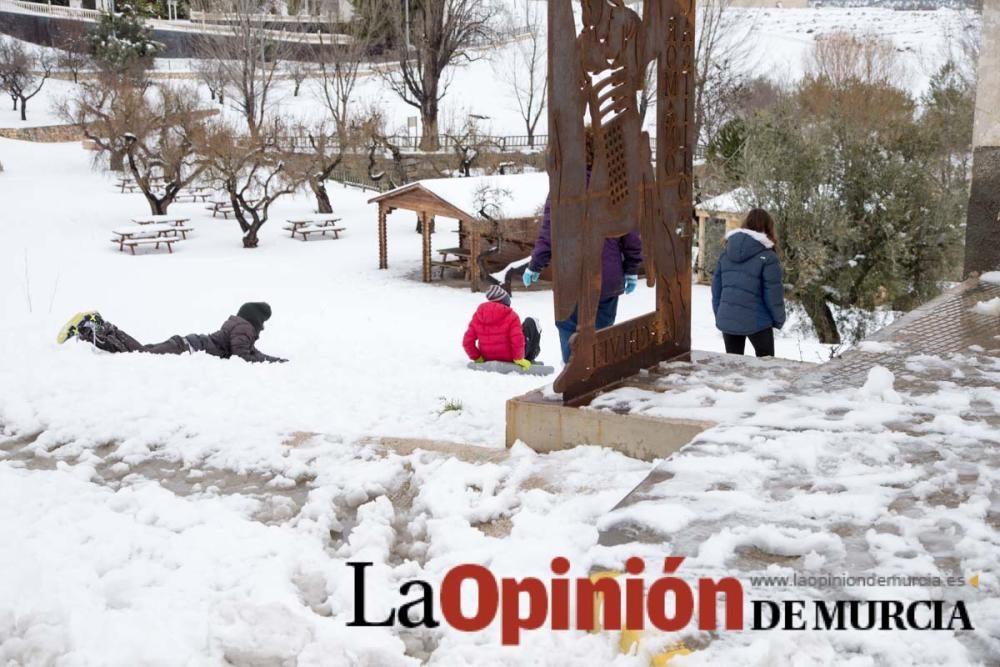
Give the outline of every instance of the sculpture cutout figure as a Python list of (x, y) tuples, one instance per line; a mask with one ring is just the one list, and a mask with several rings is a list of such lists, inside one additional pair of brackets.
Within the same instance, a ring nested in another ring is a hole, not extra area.
[[(582, 29), (577, 33), (571, 0), (549, 0), (549, 163), (556, 320), (566, 319), (578, 308), (578, 329), (571, 341), (572, 357), (553, 387), (570, 403), (656, 363), (690, 352), (691, 242), (693, 211), (692, 175), (694, 56), (694, 0), (645, 0), (642, 18), (620, 0), (581, 0)], [(638, 227), (642, 239), (647, 283), (656, 288), (656, 311), (600, 331), (594, 330), (601, 283), (601, 251), (606, 238), (621, 237)], [(652, 65), (656, 73), (656, 163), (652, 164), (649, 135), (642, 129), (637, 100)], [(593, 139), (593, 165), (588, 179), (585, 138), (588, 120)]]

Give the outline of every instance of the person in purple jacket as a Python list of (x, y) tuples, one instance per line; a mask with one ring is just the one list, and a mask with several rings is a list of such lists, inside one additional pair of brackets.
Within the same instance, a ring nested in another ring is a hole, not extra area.
[[(632, 293), (638, 285), (638, 271), (643, 262), (641, 242), (638, 232), (634, 230), (625, 236), (606, 239), (603, 247), (601, 267), (602, 277), (602, 289), (596, 317), (596, 329), (602, 329), (615, 324), (619, 295)], [(537, 281), (541, 272), (551, 261), (551, 226), (550, 203), (547, 199), (545, 207), (542, 227), (536, 240), (529, 264), (523, 275), (523, 282), (526, 288)], [(570, 339), (577, 329), (577, 312), (575, 309), (569, 319), (555, 322), (559, 332), (563, 362), (568, 362), (570, 355)]]

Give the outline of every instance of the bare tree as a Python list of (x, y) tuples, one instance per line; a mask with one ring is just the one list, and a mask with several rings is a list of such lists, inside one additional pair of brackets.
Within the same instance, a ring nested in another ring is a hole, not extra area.
[[(536, 127), (546, 106), (547, 96), (547, 38), (538, 5), (532, 0), (517, 0), (523, 2), (526, 34), (523, 38), (514, 43), (511, 51), (498, 51), (499, 58), (494, 60), (494, 70), (498, 77), (506, 83), (517, 104), (520, 115), (524, 121), (529, 146), (533, 147)], [(516, 2), (514, 11), (520, 13)]]
[(14, 109), (20, 101), (20, 114), (22, 122), (26, 120), (26, 109), (28, 101), (38, 94), (51, 75), (54, 65), (52, 59), (41, 53), (34, 53), (26, 49), (21, 41), (3, 38), (0, 42), (0, 86), (5, 88), (14, 101)]
[(871, 36), (857, 35), (846, 32), (838, 32), (816, 38), (815, 48), (807, 63), (807, 74), (814, 79), (823, 79), (833, 87), (838, 88), (855, 83), (878, 86), (898, 83), (897, 78), (905, 74), (895, 48), (892, 42)]
[[(349, 139), (342, 140), (338, 134), (324, 122), (320, 122), (311, 126), (299, 126), (294, 133), (300, 140), (294, 158), (289, 158), (287, 168), (296, 174), (294, 180), (308, 184), (316, 199), (318, 213), (333, 213), (332, 204), (325, 183), (342, 163), (345, 151), (349, 150)], [(354, 133), (347, 133), (349, 138)]]
[(410, 7), (410, 34), (406, 35), (406, 26), (403, 20), (402, 2), (409, 0), (385, 0), (384, 11), (398, 18), (393, 25), (392, 43), (398, 68), (392, 67), (385, 72), (386, 81), (405, 103), (420, 110), (422, 125), (421, 149), (431, 151), (439, 149), (438, 124), (439, 103), (446, 93), (449, 82), (445, 76), (446, 70), (460, 60), (474, 61), (480, 57), (472, 51), (473, 47), (494, 38), (495, 32), (492, 24), (499, 11), (496, 4), (479, 0), (421, 0)]
[(318, 62), (318, 72), (319, 76), (317, 94), (330, 113), (341, 141), (347, 144), (348, 132), (352, 120), (350, 111), (361, 65), (366, 58), (371, 44), (371, 38), (357, 22), (348, 37), (349, 41), (345, 44), (337, 46), (324, 44), (320, 35), (321, 47)]
[(208, 175), (228, 194), (235, 218), (243, 234), (243, 248), (256, 248), (259, 244), (259, 231), (268, 220), (271, 205), (280, 197), (294, 192), (300, 184), (296, 176), (297, 170), (287, 168), (285, 159), (295, 159), (281, 150), (280, 142), (286, 133), (277, 121), (264, 119), (253, 134), (244, 134), (229, 124), (221, 122), (211, 124), (199, 149), (209, 165)]
[(746, 90), (753, 72), (757, 65), (753, 50), (755, 42), (750, 38), (754, 30), (754, 21), (747, 18), (745, 13), (738, 14), (731, 9), (731, 0), (711, 0), (700, 5), (697, 21), (697, 39), (695, 59), (696, 76), (695, 83), (695, 135), (700, 148), (704, 148), (726, 122), (732, 118), (741, 104), (742, 95)]
[(293, 83), (293, 96), (298, 97), (301, 87), (304, 82), (315, 74), (315, 69), (313, 64), (305, 61), (297, 60), (291, 60), (286, 63), (284, 69), (287, 76)]
[(195, 151), (195, 146), (202, 142), (204, 130), (204, 114), (197, 109), (197, 96), (192, 89), (161, 86), (147, 91), (126, 77), (113, 78), (105, 77), (94, 82), (81, 85), (71, 98), (61, 103), (59, 110), (64, 119), (78, 125), (86, 137), (97, 146), (113, 155), (122, 156), (135, 182), (147, 200), (152, 214), (165, 214), (179, 192), (198, 178), (204, 169), (204, 162)]
[(142, 98), (143, 88), (126, 76), (102, 75), (95, 81), (82, 84), (73, 96), (59, 102), (56, 107), (57, 114), (67, 123), (80, 126), (82, 132), (102, 153), (108, 155), (112, 171), (123, 171), (127, 144), (126, 135), (133, 131), (134, 121), (142, 112), (138, 109), (144, 104)]
[(54, 45), (61, 50), (57, 58), (57, 67), (70, 73), (74, 83), (79, 83), (79, 74), (93, 64), (89, 53), (90, 43), (86, 28), (79, 22), (71, 21), (56, 30), (54, 37)]
[(212, 10), (225, 13), (228, 31), (200, 36), (196, 50), (201, 58), (215, 63), (229, 93), (231, 102), (242, 113), (251, 134), (256, 134), (267, 115), (273, 102), (274, 84), (282, 62), (293, 48), (292, 35), (281, 35), (267, 28), (267, 16), (258, 0), (218, 0), (211, 3)]
[(197, 74), (198, 79), (208, 88), (210, 97), (213, 101), (218, 100), (219, 104), (225, 104), (225, 90), (227, 82), (227, 72), (222, 63), (218, 61), (209, 59), (198, 59), (194, 61), (194, 68)]
[(459, 167), (458, 171), (464, 177), (470, 177), (472, 167), (481, 153), (490, 147), (489, 139), (481, 134), (474, 118), (467, 118), (458, 131), (450, 131), (446, 133), (453, 150), (458, 158)]
[(363, 114), (358, 124), (359, 138), (367, 153), (367, 176), (372, 182), (379, 183), (386, 177), (386, 172), (378, 166), (376, 156), (387, 151), (392, 156), (396, 178), (389, 176), (389, 190), (406, 181), (402, 160), (402, 153), (399, 147), (392, 143), (388, 136), (384, 114), (372, 104), (367, 113)]
[[(732, 0), (708, 0), (698, 4), (697, 35), (695, 58), (695, 111), (694, 126), (698, 153), (702, 154), (725, 123), (737, 116), (742, 108), (757, 65), (757, 58), (754, 53), (755, 40), (750, 39), (756, 23), (746, 14), (732, 10)], [(640, 93), (639, 108), (641, 118), (645, 119), (647, 112), (655, 107), (657, 90), (655, 64), (651, 64), (647, 72), (645, 86)]]
[[(333, 120), (333, 129), (324, 123), (309, 127), (300, 128), (298, 134), (308, 139), (310, 154), (305, 160), (307, 172), (303, 177), (316, 197), (318, 211), (324, 213), (332, 212), (332, 206), (325, 183), (342, 162), (344, 153), (362, 144), (366, 126), (363, 120), (366, 116), (365, 112), (351, 111), (357, 107), (352, 102), (361, 64), (367, 55), (370, 40), (361, 23), (357, 22), (350, 29), (349, 41), (340, 45), (328, 45), (323, 42), (322, 33), (317, 69), (319, 76), (315, 92), (320, 101), (325, 105)], [(328, 28), (332, 34), (337, 26), (331, 23)]]

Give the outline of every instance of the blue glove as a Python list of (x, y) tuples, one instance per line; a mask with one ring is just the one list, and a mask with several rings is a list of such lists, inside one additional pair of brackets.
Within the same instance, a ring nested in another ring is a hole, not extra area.
[(638, 283), (638, 275), (625, 275), (624, 294), (630, 294), (636, 290)]
[(538, 280), (540, 276), (539, 272), (532, 271), (531, 269), (526, 269), (523, 274), (522, 278), (524, 286), (527, 288), (529, 287)]

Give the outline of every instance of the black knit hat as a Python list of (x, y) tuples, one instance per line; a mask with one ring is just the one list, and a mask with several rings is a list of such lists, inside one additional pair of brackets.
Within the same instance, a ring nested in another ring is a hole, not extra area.
[(258, 332), (264, 329), (264, 322), (270, 318), (271, 314), (271, 308), (266, 302), (250, 302), (242, 305), (238, 311), (237, 315), (251, 323)]

